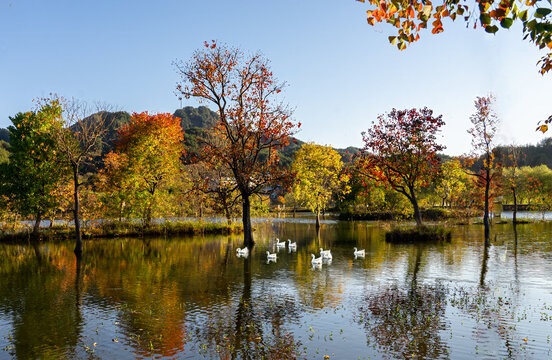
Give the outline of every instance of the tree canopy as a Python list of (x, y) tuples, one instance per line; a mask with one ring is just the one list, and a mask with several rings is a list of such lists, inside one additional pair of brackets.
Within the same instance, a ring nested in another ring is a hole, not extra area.
[(295, 161), (293, 162), (292, 169), (296, 178), (293, 187), (293, 191), (296, 195), (295, 198), (306, 204), (311, 211), (316, 214), (317, 226), (319, 228), (319, 218), (320, 212), (324, 210), (334, 195), (336, 195), (348, 181), (348, 176), (342, 173), (343, 164), (339, 153), (329, 146), (324, 146), (311, 143), (305, 143), (301, 147), (295, 154)]
[(21, 214), (34, 216), (36, 221), (34, 233), (37, 234), (40, 221), (45, 214), (55, 208), (60, 199), (54, 193), (59, 183), (67, 174), (67, 167), (63, 164), (55, 135), (55, 130), (61, 127), (62, 108), (58, 100), (53, 100), (40, 106), (38, 111), (31, 111), (24, 113), (19, 113), (10, 119), (13, 125), (8, 128), (10, 135), (10, 147), (9, 162), (4, 164), (2, 173), (5, 178), (2, 182), (3, 193), (7, 195)]
[(444, 124), (441, 115), (434, 117), (432, 110), (427, 108), (420, 109), (400, 110), (393, 109), (390, 113), (379, 116), (377, 120), (368, 131), (363, 133), (364, 146), (359, 164), (360, 171), (367, 177), (383, 182), (406, 197), (412, 204), (414, 211), (414, 217), (418, 225), (422, 225), (422, 220), (417, 200), (416, 193), (419, 186), (429, 184), (440, 171), (440, 159), (436, 154), (445, 148), (438, 143), (436, 137), (437, 133)]
[(193, 58), (186, 62), (180, 61), (174, 63), (181, 80), (176, 89), (180, 97), (195, 97), (214, 104), (218, 112), (219, 120), (211, 138), (205, 140), (201, 159), (211, 166), (223, 165), (231, 172), (242, 199), (242, 217), (244, 228), (244, 243), (251, 247), (253, 243), (250, 215), (250, 195), (259, 194), (270, 188), (284, 184), (289, 180), (288, 172), (280, 164), (278, 151), (288, 144), (298, 125), (291, 118), (291, 111), (279, 101), (279, 95), (284, 85), (276, 80), (270, 69), (268, 60), (259, 54), (247, 55), (240, 49), (218, 44), (214, 41), (205, 44), (204, 48), (195, 52)]

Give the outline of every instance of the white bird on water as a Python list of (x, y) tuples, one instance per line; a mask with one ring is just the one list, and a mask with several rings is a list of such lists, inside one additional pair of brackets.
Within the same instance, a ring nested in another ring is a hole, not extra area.
[(292, 243), (290, 239), (288, 239), (288, 248), (291, 250), (296, 250), (297, 248), (297, 243), (295, 242)]
[(360, 250), (356, 250), (358, 249), (355, 247), (354, 248), (354, 256), (357, 257), (365, 257), (365, 251), (364, 249)]
[(331, 250), (323, 250), (323, 248), (320, 248), (320, 254), (322, 258), (327, 259), (332, 259), (333, 257), (331, 253)]
[(312, 255), (312, 258), (311, 263), (315, 265), (321, 265), (322, 263), (322, 257), (316, 258), (314, 254), (310, 254)]
[(277, 258), (277, 254), (275, 253), (272, 254), (268, 251), (266, 251), (267, 255), (267, 260), (276, 260)]
[(279, 238), (276, 238), (277, 243), (276, 244), (277, 247), (285, 247), (286, 244), (285, 241), (280, 242)]
[(236, 249), (237, 253), (237, 255), (248, 255), (249, 251), (247, 247), (242, 248), (244, 249), (238, 248)]

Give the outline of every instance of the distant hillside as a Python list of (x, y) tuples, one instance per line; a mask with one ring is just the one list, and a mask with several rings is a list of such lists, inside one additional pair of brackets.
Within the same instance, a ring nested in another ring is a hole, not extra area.
[(219, 122), (218, 114), (205, 106), (200, 106), (196, 108), (189, 106), (176, 110), (173, 115), (181, 119), (181, 125), (184, 130), (192, 128), (202, 128), (206, 129), (214, 126)]
[[(218, 121), (217, 113), (204, 106), (196, 107), (187, 106), (174, 112), (174, 116), (181, 119), (181, 125), (184, 130), (184, 139), (186, 144), (189, 161), (197, 152), (201, 143), (201, 139), (206, 136), (206, 130), (216, 125)], [(94, 157), (92, 166), (86, 170), (92, 171), (103, 166), (102, 160), (104, 155), (114, 149), (118, 129), (129, 121), (131, 115), (124, 111), (108, 113), (108, 119), (112, 124), (101, 141), (98, 154)], [(552, 138), (547, 138), (535, 145), (527, 145), (519, 146), (523, 155), (519, 166), (537, 166), (543, 164), (552, 169)], [(293, 161), (293, 156), (305, 142), (293, 137), (291, 143), (281, 151), (281, 161), (284, 166), (289, 166)], [(6, 156), (9, 149), (9, 133), (7, 129), (0, 128), (0, 144), (1, 150), (0, 159)], [(360, 148), (348, 147), (344, 149), (336, 149), (345, 163), (351, 162), (354, 156), (360, 152)], [(496, 150), (497, 159), (503, 159), (508, 150), (507, 146), (499, 146)], [(445, 161), (452, 157), (444, 154), (438, 154)], [(84, 121), (93, 121), (95, 115), (92, 115)]]
[[(545, 138), (536, 145), (526, 145), (518, 146), (522, 155), (520, 160), (518, 166), (532, 166), (530, 167), (538, 166), (543, 164), (552, 169), (552, 138)], [(499, 159), (506, 159), (508, 152), (508, 146), (500, 146), (495, 150), (496, 158)]]
[(0, 141), (4, 141), (8, 143), (10, 142), (9, 135), (9, 131), (5, 128), (0, 128)]

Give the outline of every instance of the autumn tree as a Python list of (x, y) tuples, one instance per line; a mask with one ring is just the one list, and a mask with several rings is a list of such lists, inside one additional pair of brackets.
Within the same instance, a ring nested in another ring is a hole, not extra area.
[(211, 205), (216, 213), (223, 214), (226, 219), (229, 225), (232, 219), (232, 215), (236, 213), (236, 207), (239, 203), (240, 197), (236, 184), (227, 168), (223, 166), (210, 166), (202, 161), (186, 166), (186, 170), (191, 179), (191, 190), (201, 195), (211, 197)]
[[(367, 20), (370, 25), (386, 22), (397, 28), (397, 34), (389, 37), (390, 43), (402, 50), (409, 44), (416, 41), (420, 38), (420, 30), (430, 27), (433, 35), (444, 31), (443, 20), (450, 18), (453, 22), (457, 18), (473, 24), (474, 29), (480, 26), (485, 32), (495, 34), (500, 28), (508, 29), (516, 22), (522, 23), (524, 38), (532, 42), (540, 49), (547, 47), (552, 50), (552, 24), (549, 16), (552, 11), (550, 4), (541, 1), (503, 0), (476, 0), (472, 2), (464, 0), (454, 0), (444, 1), (434, 4), (430, 1), (418, 0), (403, 2), (388, 0), (356, 0), (368, 4), (370, 8), (367, 12)], [(539, 60), (541, 67), (540, 72), (544, 74), (552, 68), (552, 51)]]
[(204, 49), (196, 51), (192, 59), (187, 62), (177, 61), (174, 65), (181, 78), (177, 88), (177, 96), (186, 98), (195, 97), (204, 102), (211, 102), (218, 110), (219, 122), (213, 129), (215, 141), (207, 140), (203, 147), (203, 161), (213, 167), (221, 164), (229, 170), (240, 194), (242, 202), (242, 218), (244, 230), (244, 244), (250, 247), (254, 244), (251, 225), (251, 195), (271, 191), (277, 184), (284, 184), (289, 181), (289, 172), (280, 166), (278, 151), (289, 143), (289, 138), (296, 130), (298, 125), (290, 119), (291, 111), (278, 100), (278, 95), (284, 86), (275, 79), (270, 69), (268, 60), (259, 54), (247, 55), (239, 49), (217, 44), (214, 40), (211, 44), (206, 42)]
[(324, 210), (331, 200), (333, 196), (341, 192), (348, 192), (344, 186), (349, 180), (348, 176), (342, 172), (343, 165), (340, 154), (330, 146), (324, 146), (311, 143), (305, 143), (296, 153), (294, 157), (295, 160), (292, 165), (292, 170), (295, 174), (295, 181), (293, 187), (293, 192), (297, 194), (297, 198), (304, 203), (316, 216), (316, 228), (320, 228), (320, 213)]
[(513, 201), (513, 215), (512, 217), (514, 225), (517, 223), (517, 218), (518, 200), (519, 192), (521, 185), (521, 181), (519, 165), (522, 155), (521, 148), (514, 145), (510, 145), (507, 150), (508, 150), (506, 157), (503, 162), (506, 167), (504, 168), (503, 175), (505, 186), (507, 186), (511, 193)]
[[(74, 253), (79, 260), (82, 256), (82, 242), (80, 212), (80, 205), (79, 192), (83, 184), (82, 175), (84, 165), (90, 162), (93, 156), (97, 155), (98, 149), (101, 144), (102, 137), (108, 130), (113, 119), (108, 111), (108, 106), (102, 104), (98, 104), (91, 106), (85, 102), (73, 99), (68, 101), (53, 96), (57, 101), (61, 101), (63, 109), (63, 126), (58, 129), (55, 134), (57, 146), (64, 160), (68, 165), (71, 170), (73, 187), (73, 214), (75, 229), (75, 246)], [(41, 99), (38, 103), (42, 103), (50, 101), (49, 99)]]
[(129, 122), (120, 129), (116, 146), (116, 151), (107, 154), (105, 160), (106, 167), (103, 173), (105, 180), (116, 195), (122, 207), (125, 199), (138, 198), (140, 203), (142, 217), (146, 226), (150, 225), (153, 212), (157, 205), (159, 192), (171, 185), (181, 172), (181, 165), (180, 158), (184, 152), (182, 127), (179, 119), (167, 113), (163, 113), (152, 115), (145, 112), (133, 114)]
[(485, 230), (485, 238), (487, 243), (490, 231), (489, 218), (489, 203), (491, 184), (497, 174), (494, 170), (496, 166), (493, 150), (495, 146), (494, 140), (497, 130), (499, 119), (493, 107), (496, 99), (491, 95), (477, 98), (474, 103), (476, 112), (469, 117), (473, 127), (467, 131), (472, 137), (472, 158), (481, 157), (480, 162), (475, 164), (476, 170), (468, 173), (475, 176), (484, 188), (484, 214), (483, 219)]
[(468, 176), (465, 172), (459, 159), (453, 159), (442, 164), (441, 169), (441, 174), (436, 183), (434, 188), (437, 195), (441, 198), (443, 207), (448, 203), (449, 207), (452, 207), (455, 200), (459, 198), (469, 182), (467, 180)]
[(57, 128), (61, 127), (62, 108), (59, 100), (52, 100), (40, 105), (37, 111), (31, 111), (24, 113), (19, 113), (10, 119), (13, 125), (8, 128), (11, 143), (9, 158), (9, 162), (2, 164), (2, 192), (10, 198), (17, 211), (24, 216), (33, 216), (35, 220), (33, 231), (33, 238), (38, 238), (40, 222), (46, 215), (57, 207), (59, 200), (55, 193), (58, 187), (68, 174), (67, 168), (63, 163), (56, 139), (54, 135)]
[(414, 210), (414, 218), (418, 227), (423, 224), (416, 193), (419, 187), (430, 183), (440, 171), (440, 160), (436, 154), (445, 147), (437, 143), (436, 138), (437, 133), (444, 124), (441, 115), (434, 117), (432, 110), (426, 107), (422, 109), (399, 110), (393, 109), (390, 113), (379, 116), (377, 122), (373, 122), (371, 128), (366, 132), (362, 132), (364, 144), (361, 154), (361, 162), (359, 168), (363, 175), (386, 184), (409, 200)]
[[(448, 0), (435, 3), (425, 0), (416, 0), (403, 2), (390, 0), (356, 0), (368, 4), (367, 17), (368, 24), (387, 23), (396, 28), (396, 34), (388, 37), (391, 44), (397, 46), (400, 51), (406, 49), (407, 45), (420, 39), (420, 30), (430, 28), (433, 35), (444, 31), (443, 21), (448, 18), (452, 20), (461, 19), (475, 28), (479, 27), (488, 33), (494, 34), (501, 29), (509, 29), (516, 21), (523, 26), (523, 38), (532, 42), (540, 49), (552, 49), (552, 25), (551, 18), (552, 8), (549, 2), (530, 0), (477, 0), (473, 1), (459, 0)], [(547, 73), (552, 67), (552, 51), (550, 51), (538, 61), (541, 75)], [(547, 131), (552, 119), (552, 115), (547, 119), (540, 122), (537, 129), (543, 132)]]

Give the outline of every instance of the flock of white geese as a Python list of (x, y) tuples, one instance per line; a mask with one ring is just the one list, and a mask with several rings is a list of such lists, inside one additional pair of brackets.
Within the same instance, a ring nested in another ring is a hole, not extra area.
[[(311, 254), (312, 258), (311, 263), (316, 266), (316, 265), (320, 266), (324, 263), (330, 264), (333, 258), (333, 257), (330, 249), (326, 250), (320, 247), (320, 256), (317, 258), (315, 254)], [(249, 254), (249, 249), (246, 247), (242, 248), (237, 248), (236, 251), (238, 257), (247, 257)], [(365, 258), (365, 249), (359, 250), (355, 247), (354, 248), (353, 254), (355, 258)], [(287, 245), (290, 252), (297, 250), (297, 243), (287, 239)], [(276, 261), (277, 259), (277, 253), (270, 253), (270, 251), (266, 251), (267, 257), (267, 262)], [(284, 248), (286, 247), (286, 241), (280, 241), (277, 237), (275, 245), (277, 249)]]

